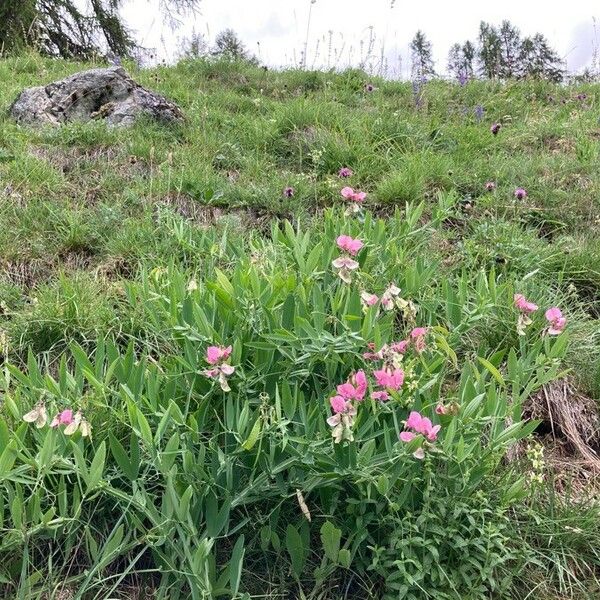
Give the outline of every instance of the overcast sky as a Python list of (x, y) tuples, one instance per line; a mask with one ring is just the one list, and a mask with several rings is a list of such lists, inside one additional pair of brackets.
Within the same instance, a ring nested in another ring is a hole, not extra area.
[(569, 71), (578, 71), (590, 62), (595, 41), (594, 17), (600, 16), (600, 6), (591, 0), (570, 0), (566, 3), (535, 0), (500, 0), (496, 2), (468, 0), (423, 0), (410, 2), (397, 0), (392, 7), (390, 0), (253, 0), (202, 0), (196, 15), (185, 16), (178, 30), (172, 31), (157, 9), (158, 0), (128, 0), (123, 10), (123, 14), (141, 44), (149, 48), (155, 48), (159, 57), (170, 61), (177, 57), (180, 39), (189, 36), (194, 30), (205, 35), (212, 41), (220, 30), (230, 27), (236, 31), (249, 49), (268, 65), (277, 66), (299, 64), (303, 48), (307, 47), (307, 65), (318, 67), (356, 65), (366, 56), (370, 38), (374, 39), (370, 62), (376, 70), (379, 66), (382, 48), (389, 75), (408, 75), (410, 66), (408, 44), (417, 29), (422, 29), (433, 43), (437, 70), (445, 71), (447, 52), (453, 42), (475, 39), (480, 20), (496, 23), (507, 17), (521, 29), (523, 36), (542, 31), (566, 60)]

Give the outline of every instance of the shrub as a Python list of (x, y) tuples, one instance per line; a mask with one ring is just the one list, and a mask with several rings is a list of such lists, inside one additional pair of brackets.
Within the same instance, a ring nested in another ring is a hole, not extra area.
[[(271, 241), (253, 238), (246, 249), (236, 245), (230, 269), (222, 271), (217, 252), (209, 255), (198, 278), (176, 266), (153, 270), (127, 289), (127, 297), (170, 351), (155, 355), (100, 339), (92, 355), (74, 343), (53, 373), (41, 371), (31, 354), (25, 372), (9, 365), (5, 371), (0, 440), (2, 581), (32, 595), (41, 586), (77, 585), (78, 594), (110, 594), (133, 573), (143, 572), (170, 598), (236, 597), (261, 585), (246, 565), (268, 565), (284, 593), (323, 593), (338, 597), (342, 585), (357, 597), (418, 598), (486, 598), (510, 587), (513, 562), (525, 559), (524, 551), (509, 534), (508, 508), (525, 494), (525, 480), (501, 464), (509, 447), (534, 429), (537, 423), (521, 421), (521, 403), (538, 387), (557, 376), (568, 336), (542, 337), (542, 320), (533, 320), (518, 349), (459, 358), (453, 348), (478, 319), (455, 304), (460, 292), (447, 286), (444, 311), (436, 312), (420, 306), (436, 268), (411, 259), (428, 240), (417, 235), (420, 210), (410, 208), (389, 227), (366, 214), (362, 222), (328, 212), (321, 227), (306, 231), (274, 227)], [(479, 311), (509, 310), (510, 290), (483, 278)], [(52, 555), (65, 567), (40, 581), (40, 556)], [(46, 424), (60, 414), (55, 428)]]

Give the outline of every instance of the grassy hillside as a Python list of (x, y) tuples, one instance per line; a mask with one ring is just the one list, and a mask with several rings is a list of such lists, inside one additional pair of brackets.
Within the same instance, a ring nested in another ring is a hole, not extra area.
[[(53, 81), (89, 66), (30, 56), (0, 60), (0, 328), (4, 366), (0, 429), (0, 583), (7, 597), (141, 597), (144, 586), (164, 598), (254, 597), (371, 598), (593, 598), (598, 592), (600, 529), (591, 474), (599, 439), (596, 399), (600, 398), (600, 117), (597, 85), (567, 87), (538, 82), (431, 82), (416, 90), (410, 83), (371, 80), (364, 73), (274, 72), (243, 64), (195, 61), (149, 70), (128, 69), (137, 80), (179, 102), (188, 120), (178, 129), (140, 121), (130, 131), (111, 130), (96, 122), (37, 130), (14, 125), (6, 112), (21, 88)], [(428, 350), (404, 356), (405, 385), (386, 403), (361, 404), (353, 443), (332, 444), (327, 418), (331, 391), (366, 364), (362, 353), (410, 334), (416, 326), (429, 328)], [(414, 407), (440, 421), (444, 447), (420, 463), (397, 440), (406, 411)], [(34, 431), (21, 418), (42, 401), (54, 410), (80, 407), (92, 426), (92, 441), (47, 428)], [(223, 392), (204, 375), (206, 346), (232, 344), (233, 392)], [(343, 284), (333, 267), (340, 233), (363, 241), (352, 284)], [(361, 305), (361, 291), (382, 296), (392, 282), (403, 291), (395, 312)], [(524, 336), (518, 336), (515, 292), (538, 304)], [(363, 210), (351, 215), (339, 190), (346, 185), (367, 192)], [(544, 310), (559, 306), (568, 322), (563, 334), (549, 335)], [(546, 447), (547, 465), (539, 466), (532, 443), (519, 440), (536, 427), (535, 443)], [(295, 497), (297, 488), (314, 514), (308, 522)], [(531, 416), (542, 424), (518, 425)]]

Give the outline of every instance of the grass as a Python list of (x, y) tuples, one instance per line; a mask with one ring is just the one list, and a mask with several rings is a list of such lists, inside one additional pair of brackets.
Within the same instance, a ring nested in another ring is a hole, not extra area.
[[(22, 87), (47, 83), (90, 66), (29, 56), (0, 59), (0, 329), (5, 361), (32, 375), (32, 357), (68, 388), (67, 367), (79, 362), (68, 350), (75, 344), (94, 361), (105, 339), (124, 352), (147, 353), (156, 380), (173, 368), (173, 397), (185, 404), (186, 375), (173, 367), (191, 352), (181, 338), (205, 343), (211, 340), (172, 312), (184, 305), (185, 289), (193, 279), (202, 294), (236, 278), (257, 294), (235, 301), (241, 319), (215, 310), (211, 325), (218, 338), (233, 328), (249, 340), (274, 326), (258, 307), (264, 302), (275, 314), (280, 304), (265, 300), (264, 281), (272, 282), (274, 298), (284, 290), (312, 285), (329, 267), (304, 272), (313, 244), (326, 254), (337, 230), (369, 240), (369, 254), (363, 259), (364, 285), (378, 293), (392, 280), (419, 306), (419, 323), (443, 326), (461, 365), (480, 357), (499, 357), (495, 364), (504, 373), (504, 355), (524, 348), (515, 331), (510, 295), (517, 290), (541, 306), (561, 306), (569, 322), (569, 344), (559, 365), (586, 398), (600, 399), (600, 135), (598, 85), (558, 86), (542, 82), (469, 82), (466, 86), (436, 81), (426, 84), (418, 107), (408, 82), (375, 81), (375, 92), (366, 92), (367, 75), (354, 69), (341, 73), (265, 70), (242, 63), (191, 61), (149, 70), (128, 69), (138, 81), (179, 102), (187, 117), (184, 126), (169, 129), (143, 120), (127, 131), (107, 129), (102, 123), (70, 124), (54, 129), (27, 129), (12, 123), (6, 111)], [(488, 557), (501, 555), (513, 535), (525, 540), (530, 555), (503, 553), (497, 567), (509, 585), (502, 598), (593, 598), (599, 592), (598, 513), (594, 498), (556, 497), (550, 480), (514, 510), (511, 519), (492, 520)], [(67, 560), (99, 566), (103, 552), (86, 538), (86, 552), (52, 546), (53, 571), (37, 576), (0, 572), (0, 582), (20, 597), (58, 597), (57, 577), (67, 574), (92, 599), (113, 586), (112, 580), (83, 578), (83, 568), (65, 568)], [(258, 597), (264, 579), (273, 594), (301, 594), (275, 568), (286, 570), (274, 541), (257, 541), (257, 530), (245, 529), (248, 559), (257, 562), (242, 576), (249, 597)], [(124, 445), (129, 420), (108, 375), (106, 388), (73, 387), (69, 397), (103, 396), (91, 401)], [(339, 597), (338, 584), (364, 598), (379, 592), (378, 566), (312, 589), (301, 576), (303, 593), (312, 598)], [(138, 585), (127, 569), (167, 597), (173, 584), (155, 573), (147, 582), (143, 573), (155, 570), (148, 547), (138, 563), (125, 550), (115, 562), (114, 572), (123, 574), (123, 585)], [(108, 545), (119, 524), (107, 517), (111, 500), (98, 494), (96, 523), (88, 510), (70, 530), (69, 544), (83, 531)], [(303, 368), (314, 375), (314, 395), (325, 394), (337, 368), (324, 366), (315, 347), (287, 373), (308, 395)], [(340, 188), (347, 184), (368, 192), (365, 221), (344, 218)], [(260, 366), (266, 354), (251, 358), (256, 373), (243, 383), (253, 411), (263, 383), (268, 391), (276, 373)], [(277, 509), (253, 504), (236, 518), (268, 518), (291, 509), (283, 502)], [(233, 550), (235, 538), (226, 538), (215, 559), (220, 567)], [(449, 386), (455, 390), (466, 375), (449, 366)], [(290, 233), (282, 221), (311, 237), (310, 247)], [(146, 472), (150, 482), (167, 476), (156, 464)], [(474, 531), (456, 514), (453, 531)], [(355, 171), (347, 182), (337, 176), (342, 165)], [(518, 202), (513, 193), (518, 186), (527, 189), (528, 197)], [(302, 526), (298, 530), (303, 540), (320, 535)], [(6, 485), (4, 502), (14, 497), (13, 483)], [(523, 576), (516, 575), (525, 557), (531, 561)], [(492, 122), (503, 123), (497, 137), (489, 131)], [(323, 503), (336, 507), (328, 492), (323, 491)], [(307, 558), (311, 569), (320, 567), (316, 557)], [(495, 191), (486, 191), (485, 182), (495, 181)], [(36, 385), (52, 396), (51, 384)], [(282, 193), (289, 185), (295, 190), (291, 198)], [(28, 565), (41, 564), (33, 552)], [(477, 494), (498, 494), (493, 487)], [(15, 402), (29, 396), (22, 389)]]

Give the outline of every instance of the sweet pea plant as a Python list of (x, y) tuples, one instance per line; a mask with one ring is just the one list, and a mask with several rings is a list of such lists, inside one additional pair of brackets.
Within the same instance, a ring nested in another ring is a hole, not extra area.
[(435, 281), (435, 267), (418, 260), (420, 209), (409, 208), (386, 224), (365, 213), (363, 222), (328, 211), (320, 231), (273, 227), (271, 241), (255, 238), (245, 247), (206, 236), (206, 271), (193, 274), (174, 266), (147, 274), (127, 289), (127, 299), (154, 328), (161, 355), (100, 339), (91, 357), (74, 344), (54, 374), (41, 370), (31, 356), (26, 373), (10, 365), (4, 372), (2, 417), (0, 421), (1, 575), (32, 591), (40, 580), (35, 550), (46, 545), (67, 556), (87, 556), (92, 568), (72, 568), (60, 585), (72, 585), (79, 595), (95, 595), (138, 571), (158, 582), (165, 598), (237, 597), (261, 586), (244, 565), (269, 564), (292, 595), (347, 591), (348, 597), (421, 598), (424, 590), (434, 598), (487, 598), (510, 585), (510, 567), (527, 557), (509, 534), (509, 507), (527, 493), (526, 480), (502, 464), (510, 446), (533, 431), (537, 424), (521, 420), (522, 401), (558, 374), (568, 338), (561, 312), (550, 308), (544, 322), (521, 320), (519, 344), (485, 355), (460, 353), (460, 341), (480, 319), (499, 309), (531, 314), (532, 305), (512, 302), (514, 290), (485, 273), (474, 290)]

